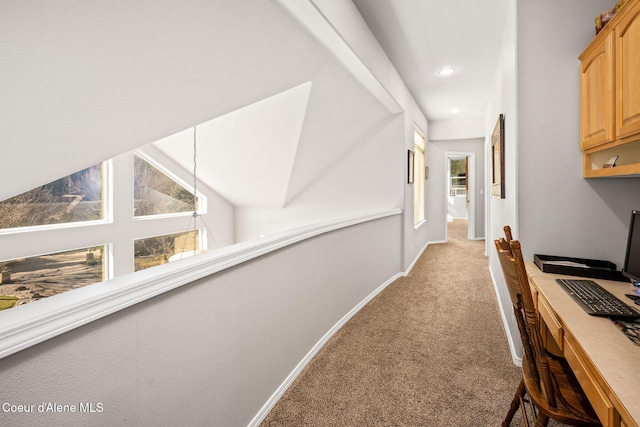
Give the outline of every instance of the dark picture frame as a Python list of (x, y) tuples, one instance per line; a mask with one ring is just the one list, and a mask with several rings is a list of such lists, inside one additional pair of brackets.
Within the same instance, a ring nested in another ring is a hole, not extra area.
[(491, 193), (492, 197), (504, 199), (506, 197), (505, 186), (505, 137), (504, 133), (505, 123), (504, 114), (500, 114), (497, 121), (491, 136), (492, 171)]
[(408, 170), (407, 183), (412, 184), (414, 183), (414, 152), (410, 150), (408, 150), (407, 157), (408, 165), (407, 172)]

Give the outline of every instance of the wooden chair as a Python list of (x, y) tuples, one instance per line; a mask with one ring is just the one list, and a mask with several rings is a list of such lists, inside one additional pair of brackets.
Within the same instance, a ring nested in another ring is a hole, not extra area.
[[(537, 413), (535, 427), (546, 426), (550, 418), (568, 425), (591, 426), (601, 426), (597, 416), (565, 359), (556, 357), (546, 352), (540, 333), (539, 317), (535, 308), (522, 255), (520, 243), (516, 240), (508, 241), (502, 238), (494, 241), (497, 250), (523, 344), (522, 378), (502, 427), (509, 427), (518, 407), (522, 408), (524, 423), (528, 426), (524, 403), (525, 394), (528, 394)], [(510, 237), (510, 231), (505, 228), (506, 234)]]

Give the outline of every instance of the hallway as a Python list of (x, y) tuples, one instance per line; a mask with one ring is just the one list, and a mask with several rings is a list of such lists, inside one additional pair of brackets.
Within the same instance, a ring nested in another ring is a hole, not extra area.
[(302, 372), (263, 421), (262, 426), (377, 426), (381, 425), (428, 426), (498, 426), (505, 415), (519, 379), (519, 368), (512, 363), (484, 253), (484, 242), (467, 240), (467, 220), (455, 220), (449, 223), (449, 243), (429, 245), (408, 275), (391, 284), (338, 331)]

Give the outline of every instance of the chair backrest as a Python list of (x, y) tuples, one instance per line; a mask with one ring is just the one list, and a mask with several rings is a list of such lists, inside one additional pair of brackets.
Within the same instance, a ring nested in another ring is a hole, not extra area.
[(503, 229), (505, 233), (505, 237), (507, 242), (512, 242), (510, 241), (514, 240), (512, 234), (510, 226), (507, 225), (503, 227)]
[(514, 260), (511, 251), (510, 243), (503, 238), (494, 241), (498, 254), (499, 259), (505, 279), (511, 301), (514, 308), (518, 308), (519, 296), (522, 291), (519, 282)]
[[(515, 240), (508, 242), (501, 239), (495, 242), (506, 283), (513, 303), (515, 295), (514, 311), (519, 328), (528, 367), (528, 371), (542, 393), (546, 398), (549, 407), (556, 407), (556, 399), (552, 382), (549, 364), (540, 332), (538, 313), (535, 308), (532, 295), (519, 241)], [(505, 242), (509, 245), (510, 251), (504, 249)]]

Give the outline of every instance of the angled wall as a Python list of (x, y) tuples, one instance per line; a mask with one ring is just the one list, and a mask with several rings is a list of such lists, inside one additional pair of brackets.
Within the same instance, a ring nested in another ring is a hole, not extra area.
[(277, 2), (251, 0), (221, 4), (217, 2), (154, 5), (116, 0), (108, 4), (92, 3), (80, 7), (74, 2), (48, 3), (12, 0), (2, 3), (3, 38), (0, 42), (0, 55), (3, 59), (0, 106), (0, 140), (7, 142), (3, 147), (4, 166), (0, 170), (0, 182), (12, 184), (0, 186), (0, 200), (4, 199), (170, 135), (311, 80), (331, 55)]
[(402, 196), (404, 163), (398, 153), (401, 149), (399, 136), (403, 133), (403, 118), (398, 117), (376, 127), (328, 167), (324, 173), (311, 183), (283, 208), (256, 207), (236, 208), (236, 241), (243, 241), (263, 237), (293, 227), (297, 227), (342, 215), (350, 215), (390, 208), (401, 208), (404, 202)]

